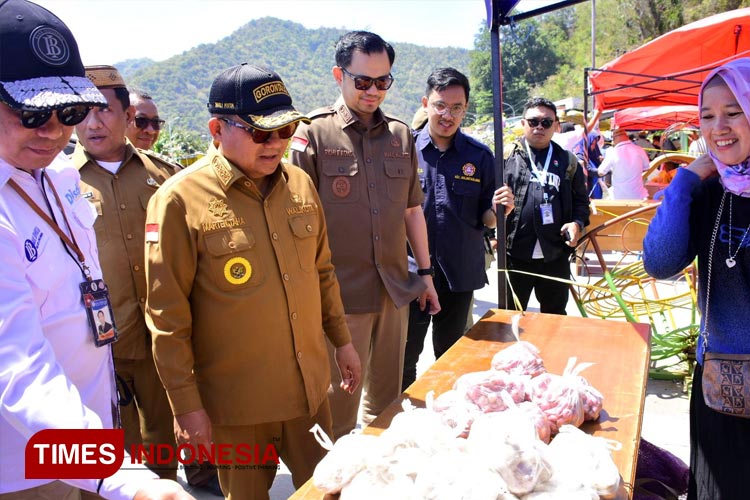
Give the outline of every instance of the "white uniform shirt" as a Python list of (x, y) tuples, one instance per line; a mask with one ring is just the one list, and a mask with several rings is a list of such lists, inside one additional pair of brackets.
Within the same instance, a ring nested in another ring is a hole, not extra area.
[[(41, 170), (35, 171), (33, 176), (0, 160), (0, 327), (0, 494), (46, 484), (50, 480), (28, 480), (24, 478), (24, 449), (29, 438), (38, 431), (49, 428), (111, 428), (114, 384), (110, 347), (96, 348), (82, 302), (79, 284), (85, 279), (75, 260), (67, 253), (59, 236), (7, 183), (10, 177), (46, 212), (50, 214), (41, 189)], [(78, 172), (61, 156), (46, 170), (62, 202), (77, 243), (83, 253), (93, 278), (101, 278), (101, 273), (93, 225), (96, 215), (90, 203), (81, 197)], [(149, 471), (119, 471), (103, 483), (100, 493), (106, 498), (131, 499), (143, 480), (155, 477)], [(60, 227), (68, 232), (53, 194), (45, 180), (48, 198)], [(96, 490), (97, 480), (65, 480), (70, 484), (89, 490)], [(122, 466), (130, 466), (128, 456)]]
[(604, 160), (597, 170), (600, 177), (612, 170), (612, 186), (614, 199), (632, 199), (639, 200), (648, 197), (648, 192), (644, 186), (642, 175), (644, 170), (648, 169), (649, 165), (648, 156), (642, 148), (631, 141), (626, 140), (607, 150)]

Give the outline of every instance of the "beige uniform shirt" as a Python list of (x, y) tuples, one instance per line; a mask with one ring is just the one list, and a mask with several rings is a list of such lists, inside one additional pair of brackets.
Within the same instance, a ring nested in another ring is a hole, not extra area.
[(273, 175), (269, 192), (265, 200), (252, 182), (212, 147), (206, 157), (169, 179), (152, 198), (147, 216), (147, 276), (149, 288), (146, 312), (153, 339), (155, 360), (175, 415), (205, 408), (215, 425), (246, 425), (282, 421), (314, 414), (327, 396), (330, 374), (325, 336), (337, 347), (351, 342), (328, 244), (326, 223), (317, 193), (308, 175), (296, 167), (282, 164)]
[(120, 337), (113, 347), (114, 357), (125, 359), (144, 359), (150, 346), (149, 337), (144, 318), (146, 295), (146, 284), (144, 262), (144, 230), (148, 201), (159, 186), (179, 168), (155, 156), (149, 156), (128, 143), (122, 165), (115, 175), (97, 164), (79, 142), (72, 156), (73, 163), (80, 173), (82, 196), (95, 206), (98, 214), (95, 226), (99, 256), (105, 281), (109, 289), (116, 324)]
[(301, 124), (292, 142), (290, 160), (310, 174), (320, 194), (328, 223), (333, 259), (341, 286), (345, 309), (348, 314), (378, 312), (382, 305), (382, 293), (387, 293), (398, 308), (407, 304), (424, 290), (424, 281), (407, 271), (407, 243), (404, 217), (407, 207), (421, 206), (423, 195), (417, 172), (417, 158), (411, 133), (407, 125), (378, 111), (372, 128), (366, 128), (340, 98), (333, 106), (316, 110), (309, 115), (312, 121), (309, 125)]

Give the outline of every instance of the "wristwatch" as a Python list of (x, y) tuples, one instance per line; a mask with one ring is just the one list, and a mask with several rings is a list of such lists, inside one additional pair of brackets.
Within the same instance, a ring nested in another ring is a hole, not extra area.
[(428, 268), (418, 269), (416, 273), (420, 276), (433, 276), (435, 275), (435, 271), (433, 267), (432, 266)]

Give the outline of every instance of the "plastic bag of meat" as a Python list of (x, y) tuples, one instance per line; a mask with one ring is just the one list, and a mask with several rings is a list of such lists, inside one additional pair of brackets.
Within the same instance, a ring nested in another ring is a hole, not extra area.
[(539, 353), (539, 349), (528, 341), (518, 341), (495, 354), (492, 360), (491, 365), (493, 369), (521, 375), (526, 375), (534, 377), (546, 371), (543, 361)]
[(443, 423), (454, 429), (457, 437), (467, 438), (472, 424), (477, 415), (482, 413), (479, 409), (476, 404), (466, 399), (464, 395), (454, 389), (446, 392), (430, 401), (429, 392), (426, 398), (427, 407), (440, 415)]
[(507, 406), (499, 394), (504, 391), (509, 394), (514, 402), (519, 403), (525, 399), (529, 377), (495, 370), (468, 373), (459, 377), (453, 388), (463, 394), (466, 399), (477, 405), (481, 411), (486, 413), (505, 410)]
[(622, 448), (620, 443), (589, 435), (579, 429), (569, 425), (561, 426), (559, 433), (548, 447), (548, 457), (553, 465), (554, 477), (564, 478), (567, 484), (576, 483), (582, 484), (593, 489), (600, 498), (607, 499), (615, 498), (620, 485), (620, 474), (612, 458), (610, 450)]
[(583, 408), (585, 421), (593, 421), (598, 420), (603, 406), (603, 395), (595, 388), (583, 377), (579, 375), (576, 378), (580, 384), (579, 391)]
[(536, 403), (529, 401), (525, 401), (517, 404), (517, 411), (522, 412), (525, 416), (528, 419), (532, 422), (535, 428), (538, 438), (545, 443), (550, 443), (551, 433), (550, 424), (546, 415), (539, 407)]
[(506, 411), (481, 415), (475, 420), (467, 441), (467, 449), (478, 461), (499, 474), (507, 484), (510, 492), (519, 496), (527, 494), (534, 490), (537, 484), (547, 481), (551, 475), (551, 468), (546, 458), (546, 445), (538, 439), (535, 427), (530, 420), (519, 411)]
[(373, 455), (379, 455), (379, 444), (376, 436), (360, 434), (351, 434), (343, 436), (334, 445), (317, 424), (311, 430), (320, 444), (330, 452), (318, 463), (313, 474), (313, 484), (321, 490), (327, 493), (337, 493), (359, 472), (365, 468), (367, 461), (371, 459)]
[(404, 411), (395, 415), (389, 426), (380, 436), (385, 456), (391, 455), (397, 448), (418, 448), (422, 450), (428, 455), (432, 455), (439, 451), (455, 448), (456, 431), (444, 423), (440, 415), (431, 410), (413, 407), (407, 399), (402, 404)]
[(415, 483), (410, 477), (391, 471), (390, 464), (382, 459), (371, 463), (367, 467), (358, 473), (354, 477), (341, 491), (339, 500), (377, 500), (390, 499), (419, 500), (415, 493)]
[(547, 416), (550, 422), (552, 434), (556, 433), (560, 426), (568, 424), (578, 427), (586, 420), (597, 420), (601, 411), (603, 402), (602, 394), (588, 383), (586, 379), (580, 375), (581, 371), (591, 366), (593, 363), (584, 363), (576, 364), (577, 358), (570, 357), (562, 376), (546, 373), (532, 379), (529, 385), (531, 389), (529, 393), (530, 399), (538, 404)]
[(464, 452), (453, 451), (440, 453), (430, 458), (414, 483), (418, 498), (428, 500), (517, 500), (516, 496), (510, 493), (507, 486), (498, 473), (491, 471), (485, 467), (472, 456)]

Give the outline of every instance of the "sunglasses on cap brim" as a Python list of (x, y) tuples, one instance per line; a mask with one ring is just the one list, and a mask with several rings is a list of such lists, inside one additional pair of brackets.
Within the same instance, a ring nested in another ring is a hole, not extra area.
[(254, 143), (258, 144), (262, 144), (268, 141), (274, 132), (278, 132), (280, 138), (284, 140), (291, 138), (296, 130), (299, 123), (298, 121), (293, 122), (279, 128), (271, 130), (262, 130), (251, 127), (227, 118), (220, 118), (218, 119), (232, 126), (243, 130), (250, 135)]
[(33, 129), (41, 127), (49, 121), (53, 113), (57, 114), (58, 121), (64, 126), (73, 126), (82, 122), (86, 117), (91, 109), (91, 106), (83, 105), (72, 105), (60, 108), (47, 110), (15, 110), (19, 116), (22, 126), (28, 129)]

